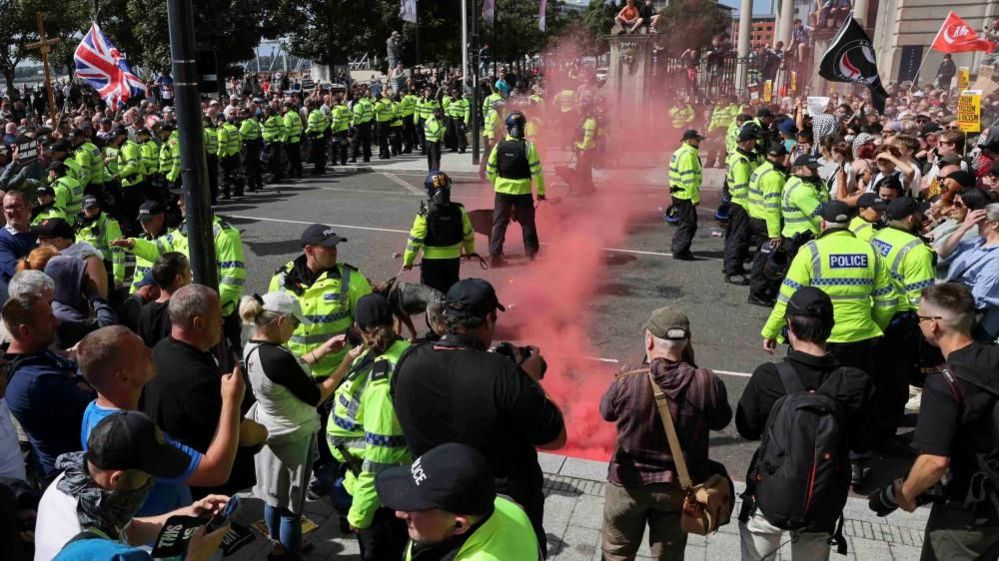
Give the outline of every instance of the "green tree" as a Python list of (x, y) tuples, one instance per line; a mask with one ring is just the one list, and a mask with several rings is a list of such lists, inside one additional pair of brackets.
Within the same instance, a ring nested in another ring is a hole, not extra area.
[(592, 0), (582, 14), (582, 24), (587, 33), (579, 38), (584, 50), (590, 54), (595, 55), (606, 53), (609, 49), (607, 38), (615, 22), (615, 18), (618, 8), (613, 4), (609, 4), (604, 0)]
[(560, 2), (550, 0), (547, 5), (546, 14), (546, 31), (542, 32), (538, 26), (539, 4), (538, 0), (496, 0), (496, 26), (482, 28), (491, 47), (493, 56), (499, 61), (512, 62), (543, 51), (550, 38), (556, 37), (568, 22), (568, 18), (560, 14)]
[(731, 23), (728, 12), (719, 7), (716, 0), (672, 0), (667, 7), (660, 11), (660, 24), (661, 38), (669, 50), (677, 53), (689, 48), (702, 48), (709, 44), (713, 36), (728, 29)]
[[(0, 43), (0, 72), (3, 76), (9, 94), (16, 95), (14, 86), (15, 68), (23, 59), (30, 58), (41, 60), (39, 51), (27, 49), (27, 45), (39, 40), (36, 16), (37, 12), (44, 12), (46, 33), (49, 39), (59, 37), (62, 41), (62, 45), (56, 48), (65, 50), (69, 44), (76, 44), (72, 38), (79, 26), (81, 16), (78, 3), (71, 0), (0, 0), (0, 36), (5, 37)], [(53, 64), (61, 64), (58, 50), (51, 57)]]

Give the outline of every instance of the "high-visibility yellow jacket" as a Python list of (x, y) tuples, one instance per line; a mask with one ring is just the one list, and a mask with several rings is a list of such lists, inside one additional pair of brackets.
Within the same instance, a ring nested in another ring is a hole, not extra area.
[(781, 200), (781, 215), (783, 223), (781, 234), (784, 238), (792, 238), (797, 234), (810, 231), (813, 236), (818, 236), (821, 228), (821, 218), (818, 213), (822, 201), (818, 191), (821, 187), (819, 185), (803, 181), (799, 177), (793, 176), (785, 182)]
[(110, 217), (103, 211), (93, 218), (83, 218), (76, 228), (77, 240), (89, 243), (101, 252), (104, 260), (111, 261), (113, 279), (116, 284), (123, 284), (125, 279), (125, 249), (111, 246), (111, 241), (123, 238), (121, 229), (117, 221)]
[[(475, 252), (474, 231), (467, 212), (461, 204), (453, 203), (442, 208), (433, 204), (421, 203), (421, 207), (413, 222), (403, 257), (404, 266), (412, 266), (418, 254), (422, 251), (424, 259), (455, 259), (460, 257), (462, 248), (467, 256)], [(456, 218), (460, 220), (460, 224), (450, 224)]]
[(532, 180), (537, 187), (537, 195), (545, 196), (545, 183), (541, 161), (536, 147), (533, 142), (507, 135), (504, 140), (494, 147), (487, 163), (487, 177), (494, 187), (494, 192), (513, 195), (523, 195), (531, 193)]
[(785, 175), (783, 171), (775, 168), (772, 162), (766, 161), (756, 168), (750, 178), (747, 213), (753, 218), (764, 220), (767, 226), (768, 237), (772, 239), (781, 236), (781, 217), (780, 212), (781, 198), (785, 182)]
[(698, 149), (685, 142), (672, 154), (669, 166), (669, 175), (670, 191), (673, 198), (690, 200), (693, 204), (699, 203), (700, 199), (699, 195), (702, 179), (702, 170), (701, 163), (698, 153)]
[(922, 290), (934, 284), (935, 280), (934, 257), (932, 250), (919, 238), (909, 232), (890, 226), (876, 232), (870, 242), (883, 259), (889, 270), (898, 295), (898, 313), (917, 310)]

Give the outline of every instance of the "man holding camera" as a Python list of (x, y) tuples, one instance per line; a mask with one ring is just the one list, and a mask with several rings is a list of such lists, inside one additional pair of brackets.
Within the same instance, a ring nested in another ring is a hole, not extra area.
[(999, 349), (993, 345), (974, 341), (971, 334), (975, 319), (974, 299), (967, 287), (947, 282), (924, 289), (918, 306), (918, 323), (923, 336), (941, 351), (946, 363), (940, 370), (927, 376), (912, 446), (919, 454), (906, 477), (898, 479), (870, 497), (870, 508), (880, 516), (886, 516), (898, 508), (911, 512), (919, 505), (933, 502), (923, 541), (922, 560), (962, 560), (995, 559), (999, 545), (999, 474), (996, 457), (997, 409), (999, 405), (999, 384), (994, 376), (999, 364)]
[(473, 447), (485, 456), (496, 478), (497, 492), (508, 496), (524, 507), (541, 545), (545, 549), (546, 539), (542, 525), (544, 502), (543, 479), (535, 448), (558, 449), (566, 443), (566, 431), (561, 411), (546, 395), (538, 382), (544, 374), (544, 361), (536, 347), (513, 347), (509, 353), (489, 352), (498, 321), (497, 310), (504, 311), (492, 286), (483, 279), (464, 279), (454, 284), (447, 293), (443, 313), (445, 334), (439, 341), (415, 346), (397, 364), (393, 390), (396, 412), (412, 454), (418, 457), (440, 444), (451, 442), (463, 443)]

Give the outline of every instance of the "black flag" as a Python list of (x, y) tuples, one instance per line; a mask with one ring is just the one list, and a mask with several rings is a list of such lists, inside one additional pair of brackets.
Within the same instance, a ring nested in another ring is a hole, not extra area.
[(860, 25), (853, 17), (848, 17), (820, 62), (819, 72), (820, 76), (834, 82), (862, 83), (868, 86), (875, 107), (879, 113), (883, 113), (887, 94), (881, 82), (871, 41)]

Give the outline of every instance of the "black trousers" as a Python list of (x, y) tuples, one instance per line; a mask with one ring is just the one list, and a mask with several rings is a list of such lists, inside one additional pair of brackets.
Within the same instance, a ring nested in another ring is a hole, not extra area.
[(136, 231), (141, 232), (141, 228), (138, 224), (138, 212), (139, 206), (143, 203), (146, 198), (142, 182), (135, 185), (123, 187), (121, 191), (121, 201), (120, 205), (122, 214), (128, 231), (134, 232)]
[(848, 366), (858, 368), (874, 378), (876, 365), (875, 352), (881, 338), (872, 338), (860, 341), (844, 343), (836, 343), (830, 342), (826, 344), (829, 352), (834, 355), (842, 366)]
[(271, 174), (269, 182), (279, 182), (283, 180), (284, 176), (283, 147), (283, 143), (279, 142), (272, 142), (267, 144), (265, 149), (269, 150), (269, 156), (268, 167)]
[(503, 248), (507, 228), (514, 212), (516, 212), (516, 219), (520, 223), (526, 254), (532, 258), (539, 251), (539, 243), (535, 220), (535, 212), (533, 194), (513, 195), (495, 192), (494, 204), (493, 221), (489, 245), (490, 255), (495, 256), (503, 255)]
[(371, 526), (360, 531), (358, 535), (361, 561), (393, 561), (402, 559), (408, 539), (407, 525), (404, 521), (396, 517), (394, 511), (384, 507), (380, 507), (375, 512)]
[(262, 145), (260, 140), (247, 140), (243, 145), (240, 155), (242, 170), (248, 187), (252, 190), (256, 190), (262, 188), (262, 175), (260, 157)]
[(761, 300), (774, 300), (779, 290), (780, 281), (775, 282), (765, 276), (764, 271), (771, 252), (765, 220), (749, 217), (749, 228), (750, 244), (754, 245), (756, 249), (750, 272), (750, 294)]
[(371, 157), (371, 148), (372, 122), (370, 122), (360, 124), (356, 126), (356, 135), (354, 136), (351, 159), (356, 161), (358, 155), (363, 153), (363, 158), (364, 162), (369, 162)]
[(677, 212), (678, 222), (672, 239), (671, 250), (674, 256), (689, 253), (693, 239), (697, 229), (697, 219), (696, 208), (690, 200), (673, 198), (673, 205)]
[(447, 145), (449, 149), (453, 151), (457, 149), (459, 152), (464, 153), (467, 148), (467, 141), (465, 133), (465, 125), (462, 119), (458, 118), (447, 118)]
[(206, 160), (208, 171), (208, 181), (211, 199), (213, 203), (216, 201), (219, 193), (219, 179), (218, 175), (219, 169), (219, 160), (217, 154), (208, 154)]
[(917, 314), (911, 311), (896, 314), (888, 326), (884, 330), (884, 337), (879, 340), (874, 349), (874, 371), (870, 372), (875, 386), (872, 409), (875, 413), (875, 425), (878, 431), (878, 436), (883, 439), (894, 435), (903, 418), (905, 406), (909, 396), (908, 391), (910, 382), (919, 378), (920, 334)]
[(314, 167), (313, 172), (317, 174), (325, 173), (327, 159), (327, 141), (324, 135), (310, 138), (310, 160)]
[(416, 118), (415, 123), (415, 132), (417, 140), (417, 144), (420, 148), (423, 153), (425, 150), (425, 139), (424, 119), (420, 118)]
[(379, 158), (385, 159), (390, 158), (389, 138), (391, 129), (389, 121), (381, 121), (377, 123), (377, 131), (379, 150)]
[(239, 196), (243, 196), (243, 179), (240, 173), (239, 155), (223, 156), (220, 162), (223, 171), (222, 182), (222, 189), (224, 197)]
[(289, 175), (300, 178), (303, 176), (301, 145), (300, 141), (294, 142), (286, 142), (284, 145), (284, 151), (286, 156), (288, 167), (288, 171)]
[(446, 259), (428, 259), (424, 257), (421, 263), (421, 271), (420, 280), (421, 284), (434, 288), (445, 294), (446, 294), (449, 288), (459, 280), (460, 272), (460, 258)]
[(338, 162), (342, 165), (346, 165), (348, 157), (348, 148), (349, 142), (346, 130), (334, 133), (330, 146), (331, 161), (334, 165)]
[(389, 142), (391, 149), (391, 153), (394, 157), (400, 155), (403, 151), (403, 125), (394, 125), (390, 127), (389, 138)]
[(442, 144), (440, 141), (434, 142), (426, 140), (425, 147), (428, 165), (428, 171), (440, 170), (441, 160)]
[(412, 153), (413, 147), (417, 145), (419, 141), (414, 121), (414, 115), (403, 116), (403, 134), (402, 136), (403, 152), (407, 154)]
[(751, 218), (743, 207), (733, 203), (730, 207), (730, 217), (725, 230), (725, 241), (723, 257), (723, 269), (726, 276), (741, 274), (746, 274), (744, 264), (749, 248), (751, 235), (749, 223)]

